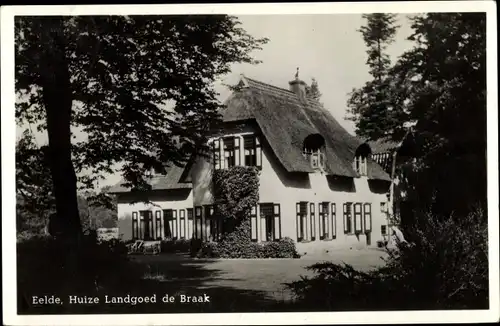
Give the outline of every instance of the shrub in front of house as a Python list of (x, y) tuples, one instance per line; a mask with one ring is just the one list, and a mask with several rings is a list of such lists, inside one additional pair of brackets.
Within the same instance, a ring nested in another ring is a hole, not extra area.
[(388, 250), (389, 257), (386, 265), (369, 272), (356, 271), (352, 266), (327, 263), (316, 264), (307, 268), (317, 274), (311, 278), (306, 277), (286, 285), (296, 294), (297, 302), (301, 307), (309, 307), (318, 310), (346, 310), (355, 308), (362, 310), (427, 309), (484, 309), (488, 307), (488, 278), (487, 233), (486, 216), (479, 210), (465, 217), (440, 220), (429, 214), (424, 214), (412, 238), (414, 242), (409, 245), (400, 245), (397, 250)]
[(191, 241), (187, 239), (178, 239), (174, 240), (162, 240), (161, 243), (161, 253), (189, 253), (191, 249)]
[(251, 241), (250, 232), (250, 220), (244, 220), (235, 229), (219, 242), (203, 242), (195, 255), (196, 257), (203, 258), (290, 258), (299, 258), (300, 256), (297, 252), (295, 244), (293, 240), (289, 238), (283, 238), (278, 241), (259, 243)]

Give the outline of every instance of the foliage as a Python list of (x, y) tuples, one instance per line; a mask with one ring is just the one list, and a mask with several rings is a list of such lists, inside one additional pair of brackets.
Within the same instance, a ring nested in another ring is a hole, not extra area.
[(355, 308), (362, 310), (431, 309), (471, 309), (486, 308), (488, 304), (488, 271), (487, 248), (487, 230), (484, 213), (479, 211), (470, 214), (466, 219), (456, 220), (452, 218), (441, 221), (430, 215), (423, 215), (416, 233), (415, 243), (407, 246), (402, 245), (396, 250), (388, 250), (389, 257), (386, 266), (367, 272), (357, 271), (348, 265), (338, 265), (326, 262), (313, 265), (307, 268), (315, 271), (317, 275), (312, 278), (305, 277), (287, 285), (293, 291), (302, 305), (313, 307), (319, 310), (342, 310)]
[(294, 241), (290, 237), (285, 237), (276, 241), (270, 242), (266, 242), (260, 246), (260, 250), (259, 255), (260, 258), (301, 258), (297, 251)]
[(224, 221), (233, 220), (237, 223), (242, 220), (248, 217), (252, 207), (257, 205), (259, 198), (259, 175), (260, 171), (255, 167), (235, 166), (228, 169), (218, 170), (213, 170), (214, 207), (216, 207), (217, 213)]
[(355, 121), (356, 133), (361, 136), (365, 136), (373, 139), (377, 139), (386, 135), (394, 132), (397, 117), (392, 115), (392, 109), (390, 81), (388, 74), (390, 66), (390, 58), (386, 52), (387, 46), (393, 42), (396, 31), (399, 26), (395, 26), (396, 14), (378, 13), (362, 15), (367, 21), (367, 25), (361, 27), (360, 31), (366, 44), (368, 57), (366, 62), (370, 69), (373, 80), (367, 82), (362, 88), (352, 90), (348, 103), (350, 116), (347, 119)]
[[(117, 163), (123, 163), (121, 169), (128, 186), (141, 189), (149, 187), (144, 173), (153, 167), (162, 172), (164, 164), (180, 164), (197, 152), (204, 149), (206, 131), (219, 121), (218, 111), (221, 107), (212, 83), (220, 76), (229, 72), (232, 63), (257, 63), (249, 54), (266, 43), (268, 39), (255, 39), (244, 31), (236, 18), (224, 15), (196, 16), (119, 16), (15, 17), (16, 92), (18, 97), (16, 104), (16, 117), (19, 123), (33, 123), (47, 132), (49, 141), (48, 153), (57, 211), (60, 216), (65, 216), (67, 233), (72, 235), (79, 234), (80, 226), (77, 210), (76, 175), (83, 171), (88, 172), (80, 181), (90, 186), (104, 173), (112, 173)], [(71, 126), (84, 133), (86, 139), (72, 143), (73, 136)]]
[(131, 279), (139, 278), (138, 272), (133, 264), (128, 260), (126, 247), (122, 242), (115, 240), (97, 243), (94, 235), (83, 236), (82, 242), (84, 263), (79, 264), (78, 274), (75, 276), (67, 267), (67, 260), (65, 259), (67, 247), (61, 242), (49, 236), (33, 236), (29, 238), (18, 239), (17, 246), (17, 279), (19, 307), (21, 311), (32, 308), (32, 296), (55, 295), (63, 298), (69, 295), (101, 295), (113, 289), (119, 289)]
[[(26, 130), (16, 143), (16, 203), (17, 231), (25, 234), (20, 237), (28, 237), (45, 232), (50, 214), (55, 212), (55, 201), (50, 170), (48, 161), (47, 146), (38, 146), (34, 137), (30, 131)], [(116, 226), (117, 219), (116, 210), (116, 198), (106, 193), (107, 189), (105, 186), (100, 192), (88, 191), (79, 193), (77, 197), (79, 212), (82, 221), (83, 229)]]
[(179, 239), (175, 240), (167, 240), (161, 241), (161, 252), (164, 253), (170, 253), (181, 252), (186, 253), (190, 252), (191, 245), (191, 241), (187, 239)]
[(219, 242), (204, 242), (194, 255), (200, 258), (284, 258), (299, 258), (295, 244), (292, 239), (286, 237), (277, 241), (260, 243), (251, 241), (251, 229), (250, 220), (248, 219), (243, 221), (236, 227), (234, 231), (228, 234), (229, 235)]
[(55, 203), (52, 189), (50, 171), (47, 167), (47, 148), (43, 147), (39, 148), (32, 134), (27, 129), (16, 143), (16, 199), (17, 203), (16, 207), (17, 213), (17, 231), (22, 232), (27, 230), (40, 231), (45, 227), (45, 222), (48, 218), (49, 214), (54, 211), (54, 207)]
[(322, 93), (320, 92), (318, 83), (316, 79), (312, 77), (312, 81), (310, 86), (306, 88), (306, 96), (309, 98), (319, 101), (322, 95)]
[(486, 205), (486, 15), (482, 13), (429, 13), (411, 18), (413, 33), (408, 39), (415, 42), (415, 46), (403, 54), (382, 80), (384, 87), (383, 98), (387, 103), (378, 110), (372, 110), (368, 105), (377, 94), (376, 80), (370, 81), (362, 88), (355, 91), (350, 101), (350, 106), (356, 108), (355, 121), (358, 135), (376, 139), (388, 134), (398, 142), (406, 134), (410, 125), (414, 141), (413, 155), (417, 159), (401, 167), (399, 172), (404, 174), (409, 199), (415, 207), (430, 208), (438, 215), (446, 216), (454, 212), (460, 215), (466, 215), (474, 205)]

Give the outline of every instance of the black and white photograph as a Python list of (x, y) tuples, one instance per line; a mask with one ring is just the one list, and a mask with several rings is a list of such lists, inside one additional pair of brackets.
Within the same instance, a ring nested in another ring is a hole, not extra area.
[(416, 2), (366, 3), (360, 7), (352, 3), (188, 5), (2, 7), (2, 206), (4, 323), (10, 325), (77, 324), (211, 324), (388, 322), (393, 314), (403, 321), (494, 321), (499, 319), (497, 61), (495, 4), (490, 1), (454, 1), (422, 5)]

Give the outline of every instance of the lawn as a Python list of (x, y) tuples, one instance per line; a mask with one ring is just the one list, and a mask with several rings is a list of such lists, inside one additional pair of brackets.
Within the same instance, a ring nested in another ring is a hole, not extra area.
[(284, 302), (292, 299), (291, 293), (285, 290), (283, 283), (298, 280), (301, 275), (312, 275), (312, 273), (304, 268), (320, 261), (332, 261), (336, 263), (347, 263), (360, 270), (368, 270), (383, 263), (381, 257), (385, 254), (381, 251), (371, 249), (351, 250), (330, 252), (329, 256), (303, 258), (299, 259), (192, 259), (186, 256), (177, 254), (166, 254), (155, 256), (136, 256), (135, 260), (147, 266), (148, 272), (147, 277), (165, 283), (176, 284), (175, 288), (182, 291), (197, 293), (211, 292), (216, 300), (227, 300), (227, 294), (231, 292), (231, 297), (237, 300), (249, 295), (264, 303), (269, 301)]

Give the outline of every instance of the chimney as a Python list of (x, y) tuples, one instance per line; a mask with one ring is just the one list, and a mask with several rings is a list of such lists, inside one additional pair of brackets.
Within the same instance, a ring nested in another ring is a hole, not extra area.
[(304, 101), (306, 100), (306, 90), (307, 84), (303, 81), (299, 79), (299, 68), (297, 68), (297, 71), (295, 75), (295, 79), (289, 82), (290, 90), (291, 91), (298, 95), (299, 98)]

